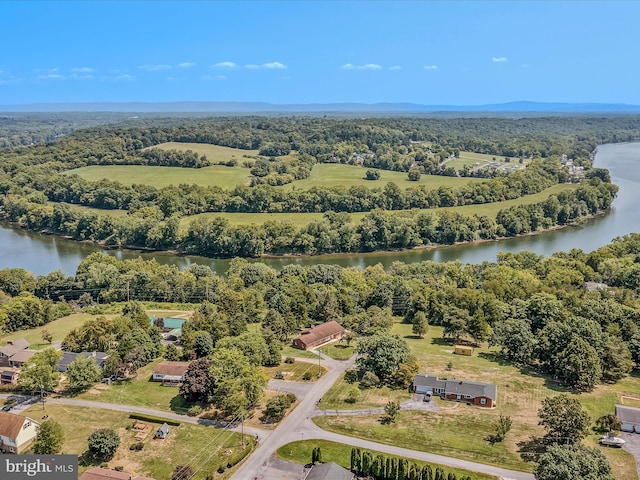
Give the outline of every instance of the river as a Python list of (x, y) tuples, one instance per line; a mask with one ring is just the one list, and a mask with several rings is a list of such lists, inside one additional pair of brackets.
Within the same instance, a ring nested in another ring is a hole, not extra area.
[[(348, 254), (299, 257), (264, 258), (259, 260), (277, 269), (286, 264), (295, 263), (302, 265), (329, 263), (362, 268), (380, 263), (386, 268), (396, 261), (408, 263), (426, 260), (443, 261), (459, 260), (465, 263), (480, 263), (484, 261), (495, 261), (497, 253), (504, 251), (515, 252), (527, 250), (540, 254), (549, 255), (556, 251), (567, 251), (573, 248), (578, 248), (588, 252), (606, 244), (616, 237), (640, 230), (640, 143), (608, 144), (599, 146), (595, 161), (595, 166), (609, 169), (614, 183), (621, 188), (609, 214), (588, 220), (579, 226), (569, 227), (533, 235), (489, 242), (395, 252), (380, 252), (364, 254)], [(96, 245), (80, 243), (48, 235), (39, 234), (15, 228), (7, 224), (0, 224), (0, 269), (10, 267), (22, 267), (38, 275), (42, 275), (58, 269), (69, 275), (74, 275), (78, 264), (90, 253), (101, 251), (121, 259), (134, 258), (140, 256), (146, 259), (154, 258), (162, 264), (174, 264), (181, 268), (186, 268), (192, 263), (206, 264), (219, 273), (226, 271), (230, 260), (191, 256), (182, 256), (159, 252), (150, 253), (127, 250), (106, 250)]]

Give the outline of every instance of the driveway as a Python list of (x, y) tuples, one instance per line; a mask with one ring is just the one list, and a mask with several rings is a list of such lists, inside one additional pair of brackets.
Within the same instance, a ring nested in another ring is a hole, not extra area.
[(629, 433), (621, 432), (619, 437), (625, 440), (625, 444), (623, 449), (627, 451), (634, 456), (636, 463), (636, 469), (637, 467), (639, 478), (640, 476), (640, 434)]

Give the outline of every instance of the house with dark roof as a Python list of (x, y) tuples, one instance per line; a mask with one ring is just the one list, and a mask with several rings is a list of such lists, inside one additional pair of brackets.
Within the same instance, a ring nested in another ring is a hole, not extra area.
[(313, 465), (304, 478), (304, 480), (353, 480), (357, 477), (350, 471), (333, 462), (329, 462), (315, 465)]
[(0, 453), (13, 453), (17, 454), (22, 453), (27, 449), (36, 438), (40, 424), (30, 418), (25, 416), (2, 411), (0, 411)]
[(79, 355), (85, 358), (90, 358), (103, 370), (106, 359), (110, 356), (104, 352), (83, 352), (79, 353), (71, 352), (63, 352), (63, 357), (60, 361), (57, 366), (57, 371), (62, 372), (66, 372), (70, 364), (78, 358)]
[(184, 376), (188, 367), (190, 362), (164, 361), (157, 365), (153, 371), (152, 380), (161, 382), (166, 386), (175, 386), (184, 381)]
[(333, 340), (340, 340), (345, 330), (337, 321), (331, 321), (313, 327), (302, 332), (300, 336), (292, 340), (293, 347), (305, 350), (307, 350), (323, 344)]
[(620, 405), (615, 405), (615, 415), (617, 419), (621, 422), (621, 426), (620, 430), (624, 432), (636, 433), (640, 433), (640, 408), (637, 408)]
[(497, 402), (497, 385), (491, 384), (454, 379), (439, 380), (437, 376), (421, 374), (417, 374), (414, 378), (411, 388), (414, 393), (439, 396), (443, 399), (467, 403), (478, 406), (488, 408), (495, 407)]
[(7, 384), (16, 384), (19, 376), (19, 371), (14, 368), (5, 368), (0, 371), (0, 384), (4, 385)]
[(87, 470), (80, 476), (79, 480), (154, 480), (153, 478), (141, 476), (136, 474), (119, 471), (99, 467), (95, 467)]

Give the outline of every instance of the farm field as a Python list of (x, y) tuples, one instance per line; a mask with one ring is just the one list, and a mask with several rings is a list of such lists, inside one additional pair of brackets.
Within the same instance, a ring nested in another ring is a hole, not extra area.
[(240, 165), (246, 156), (254, 157), (259, 154), (259, 150), (247, 150), (210, 144), (204, 143), (174, 142), (167, 142), (142, 149), (147, 150), (156, 148), (164, 150), (172, 150), (183, 151), (190, 150), (201, 155), (205, 155), (210, 162), (217, 163), (233, 159), (237, 159)]
[[(289, 221), (297, 228), (304, 226), (313, 221), (322, 220), (324, 213), (244, 213), (210, 212), (181, 218), (181, 229), (186, 230), (191, 220), (200, 217), (212, 219), (218, 217), (228, 220), (231, 225), (240, 225), (261, 224), (267, 221)], [(444, 211), (457, 212), (464, 215), (482, 215), (494, 218), (501, 209), (519, 205), (527, 205), (543, 201), (551, 195), (557, 194), (563, 191), (576, 189), (579, 185), (567, 184), (555, 185), (536, 194), (529, 195), (516, 199), (486, 204), (470, 205), (455, 207), (446, 207), (435, 209), (415, 209), (411, 212), (438, 213)], [(350, 213), (352, 223), (357, 223), (365, 216), (367, 212)]]
[(220, 165), (211, 166), (198, 169), (175, 167), (136, 165), (104, 165), (83, 167), (64, 172), (68, 175), (76, 174), (87, 181), (97, 181), (105, 179), (119, 182), (125, 185), (142, 184), (160, 188), (172, 185), (187, 184), (195, 184), (206, 187), (218, 187), (226, 189), (230, 189), (240, 184), (248, 184), (250, 174), (249, 169), (239, 166), (231, 167)]
[[(483, 409), (434, 398), (440, 410), (435, 412), (401, 411), (395, 425), (383, 426), (378, 423), (378, 415), (358, 417), (319, 417), (314, 420), (318, 425), (328, 430), (390, 444), (428, 451), (489, 464), (502, 465), (509, 468), (528, 471), (533, 466), (522, 461), (518, 452), (526, 450), (525, 442), (544, 433), (538, 422), (537, 412), (544, 398), (560, 393), (565, 390), (547, 377), (525, 370), (520, 370), (497, 357), (497, 351), (484, 346), (475, 349), (472, 356), (454, 356), (452, 344), (442, 338), (442, 327), (431, 326), (424, 339), (413, 337), (409, 324), (395, 324), (392, 331), (406, 340), (421, 366), (420, 373), (497, 384), (498, 400), (496, 409)], [(604, 414), (613, 413), (615, 404), (621, 402), (623, 396), (640, 397), (640, 380), (632, 375), (615, 384), (598, 385), (593, 392), (580, 394), (578, 397), (593, 421)], [(626, 480), (638, 480), (633, 457), (624, 450), (602, 448), (601, 450), (612, 464), (616, 478)], [(357, 403), (360, 408), (382, 407), (389, 400), (404, 400), (410, 395), (404, 391), (390, 391), (386, 388), (363, 390), (363, 401)], [(341, 379), (323, 398), (322, 407), (326, 409), (357, 409), (345, 401), (349, 385)], [(511, 416), (513, 425), (504, 442), (491, 446), (483, 438), (492, 432), (499, 415)], [(596, 446), (599, 435), (594, 433), (585, 440), (586, 445)]]
[(408, 180), (407, 173), (376, 169), (380, 174), (380, 178), (376, 180), (365, 180), (365, 172), (369, 169), (358, 166), (339, 164), (315, 164), (308, 179), (297, 181), (281, 187), (287, 189), (307, 189), (313, 187), (348, 187), (353, 185), (382, 188), (389, 182), (394, 182), (401, 188), (406, 188), (411, 186), (424, 185), (435, 190), (441, 186), (450, 187), (458, 187), (470, 183), (483, 181), (483, 179), (427, 175), (422, 175), (419, 181), (413, 182)]
[[(446, 166), (452, 167), (457, 170), (461, 169), (465, 166), (469, 166), (473, 168), (484, 166), (494, 162), (499, 162), (500, 164), (499, 169), (514, 167), (519, 167), (523, 165), (527, 165), (530, 161), (527, 157), (520, 165), (519, 158), (515, 158), (471, 152), (461, 151), (459, 157), (454, 160), (446, 161)], [(505, 158), (509, 158), (510, 162), (505, 162)]]
[[(136, 452), (129, 449), (130, 444), (136, 443), (134, 431), (127, 428), (133, 425), (134, 421), (128, 418), (128, 413), (91, 408), (61, 405), (47, 405), (44, 413), (62, 425), (66, 437), (61, 451), (81, 455), (87, 451), (87, 439), (92, 432), (99, 428), (111, 428), (117, 432), (121, 440), (120, 445), (113, 459), (108, 462), (109, 467), (122, 466), (124, 471), (159, 479), (170, 478), (175, 466), (189, 464), (197, 465), (194, 480), (204, 480), (208, 474), (221, 479), (230, 477), (229, 472), (221, 475), (216, 473), (218, 466), (226, 464), (233, 455), (240, 451), (241, 445), (240, 434), (204, 426), (183, 423), (179, 426), (172, 426), (169, 434), (165, 440), (153, 439), (154, 431), (161, 425), (144, 421), (152, 430), (143, 441), (144, 447), (142, 451)], [(38, 404), (25, 411), (25, 415), (40, 420), (43, 412)], [(80, 472), (99, 464), (84, 464), (80, 458)], [(251, 436), (244, 436), (250, 446), (254, 443)]]
[[(289, 443), (281, 447), (277, 450), (277, 454), (281, 459), (302, 464), (306, 464), (310, 461), (313, 448), (319, 447), (322, 451), (323, 461), (328, 462), (332, 461), (346, 468), (350, 468), (350, 458), (351, 448), (349, 445), (323, 440), (308, 440)], [(489, 475), (451, 467), (443, 467), (446, 473), (454, 473), (459, 478), (469, 475), (472, 480), (497, 480), (497, 477)], [(410, 462), (415, 463), (421, 466), (427, 464), (432, 466), (433, 472), (439, 465), (423, 462), (417, 460), (409, 459)], [(381, 452), (371, 451), (374, 456)], [(401, 458), (399, 457), (389, 456), (392, 458)]]

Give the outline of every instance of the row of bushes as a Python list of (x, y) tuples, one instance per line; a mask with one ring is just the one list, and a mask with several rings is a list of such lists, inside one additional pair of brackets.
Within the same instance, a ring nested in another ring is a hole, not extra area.
[(130, 413), (129, 418), (137, 420), (146, 421), (162, 424), (165, 423), (172, 426), (180, 426), (181, 423), (177, 421), (160, 417), (145, 414), (141, 413)]

